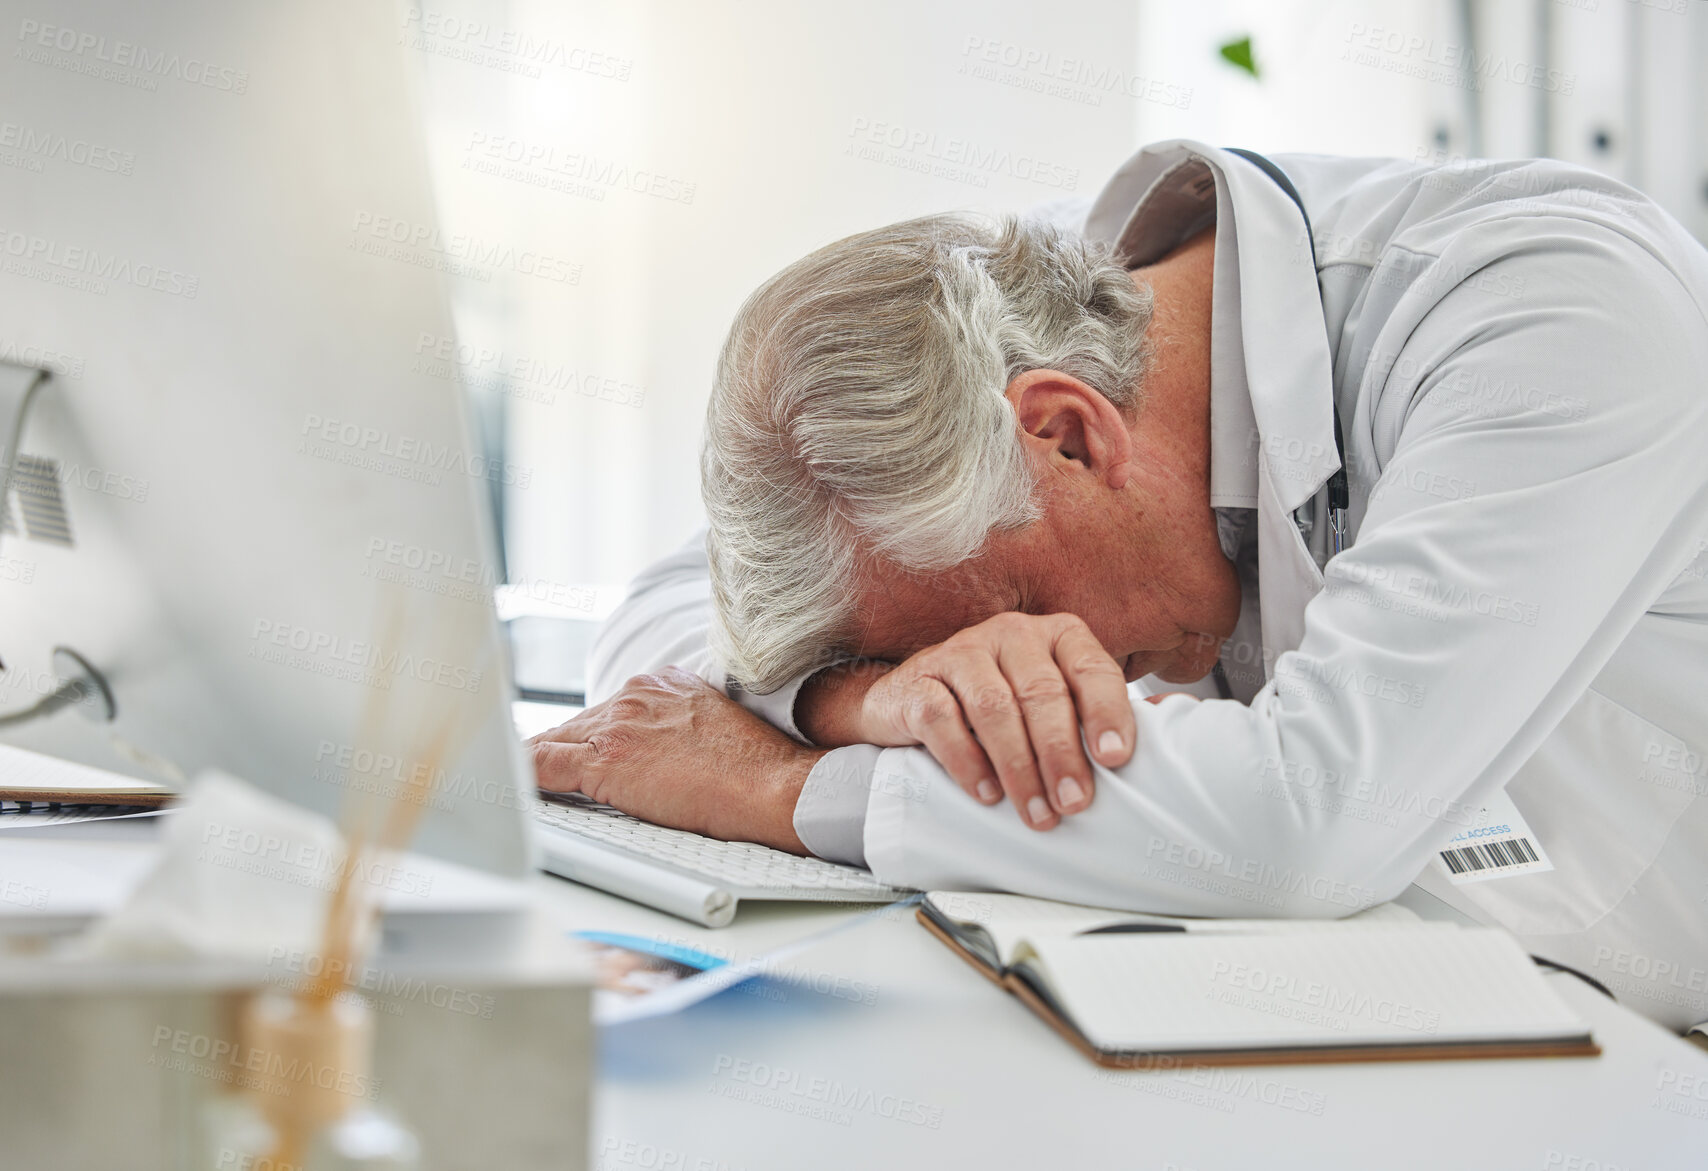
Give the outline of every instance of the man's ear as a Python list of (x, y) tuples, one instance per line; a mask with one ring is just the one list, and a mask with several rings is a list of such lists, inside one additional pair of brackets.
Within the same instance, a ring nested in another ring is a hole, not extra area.
[(1004, 391), (1030, 447), (1052, 464), (1062, 460), (1075, 463), (1114, 489), (1122, 489), (1132, 473), (1133, 441), (1129, 426), (1113, 403), (1094, 388), (1060, 371), (1041, 369), (1024, 372), (1013, 379)]

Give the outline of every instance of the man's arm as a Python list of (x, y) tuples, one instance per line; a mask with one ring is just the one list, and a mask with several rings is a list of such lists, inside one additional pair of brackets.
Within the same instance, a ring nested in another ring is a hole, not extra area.
[(580, 792), (646, 820), (727, 840), (752, 841), (797, 853), (807, 852), (793, 825), (793, 810), (809, 775), (824, 753), (800, 744), (733, 703), (701, 679), (676, 667), (631, 679), (614, 695), (530, 742), (540, 786), (547, 791)]
[[(1502, 304), (1478, 287), (1455, 288), (1407, 335), (1394, 368), (1419, 382), (1387, 391), (1382, 420), (1397, 440), (1362, 519), (1355, 546), (1327, 566), (1325, 589), (1307, 606), (1304, 638), (1248, 708), (1229, 701), (1136, 704), (1138, 752), (1125, 768), (1100, 771), (1097, 807), (1041, 837), (970, 803), (922, 751), (885, 751), (872, 784), (863, 844), (869, 865), (886, 882), (929, 889), (996, 888), (1063, 900), (1190, 915), (1340, 915), (1397, 894), (1551, 734), (1677, 567), (1667, 541), (1708, 503), (1700, 456), (1708, 436), (1708, 407), (1698, 389), (1708, 356), (1700, 312), (1659, 264), (1600, 233), (1537, 221), (1530, 230), (1547, 243), (1544, 271), (1523, 255), (1483, 268), (1490, 282), (1523, 277), (1526, 299)], [(1575, 404), (1570, 414), (1536, 407), (1537, 394), (1489, 394), (1499, 386), (1540, 387), (1547, 402)]]
[(648, 567), (631, 583), (627, 596), (600, 627), (588, 663), (588, 703), (592, 706), (615, 696), (630, 679), (675, 666), (695, 675), (795, 739), (804, 739), (794, 720), (795, 700), (805, 676), (766, 696), (730, 687), (726, 672), (710, 650), (709, 637), (713, 616), (709, 568), (705, 547), (706, 530), (702, 528), (670, 555)]
[(1005, 612), (963, 630), (896, 665), (853, 663), (822, 672), (801, 695), (808, 722), (828, 744), (922, 745), (966, 791), (987, 806), (1007, 799), (1032, 829), (1050, 830), (1060, 817), (1089, 807), (1095, 787), (1091, 760), (1115, 768), (1130, 757), (1133, 727), (1123, 671), (1077, 615)]
[[(539, 784), (548, 791), (582, 791), (650, 821), (730, 839), (742, 839), (863, 866), (863, 831), (868, 793), (879, 749), (849, 746), (829, 753), (810, 748), (818, 739), (795, 726), (796, 698), (807, 676), (766, 697), (733, 688), (708, 648), (713, 612), (703, 528), (675, 552), (644, 570), (599, 631), (589, 660), (588, 711), (530, 741)], [(826, 685), (802, 693), (802, 707), (827, 722), (812, 727), (826, 744), (857, 745), (852, 726), (867, 686), (886, 665), (871, 664), (865, 669), (823, 673)]]
[[(1008, 614), (959, 634), (899, 665), (872, 661), (847, 662), (797, 679), (774, 694), (757, 696), (729, 682), (707, 647), (712, 615), (704, 532), (636, 579), (627, 598), (602, 628), (591, 657), (589, 699), (595, 706), (616, 697), (641, 696), (655, 709), (661, 705), (652, 675), (670, 666), (686, 669), (800, 742), (838, 748), (813, 769), (809, 784), (796, 783), (795, 830), (807, 849), (822, 858), (862, 863), (862, 829), (877, 751), (869, 746), (921, 744), (947, 762), (959, 784), (987, 805), (1007, 798), (1031, 828), (1043, 831), (1091, 804), (1095, 784), (1090, 761), (1116, 766), (1132, 752), (1132, 724), (1120, 670), (1077, 618)], [(536, 739), (536, 760), (544, 786), (562, 788), (576, 785), (572, 762), (598, 759), (585, 752), (552, 754), (549, 769), (544, 745), (572, 741), (585, 721), (578, 718)], [(1093, 731), (1094, 752), (1082, 746), (1078, 731), (1081, 720)]]

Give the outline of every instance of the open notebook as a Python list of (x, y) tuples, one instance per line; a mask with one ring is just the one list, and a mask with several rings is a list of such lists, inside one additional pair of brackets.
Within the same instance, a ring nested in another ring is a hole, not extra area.
[(1339, 921), (1189, 920), (1125, 913), (999, 894), (931, 892), (916, 913), (922, 923), (979, 971), (1015, 995), (1094, 1061), (1114, 1068), (1145, 1068), (1167, 1063), (1236, 1064), (1600, 1054), (1587, 1028), (1562, 1002), (1513, 938), (1498, 930), (1420, 921), (1405, 909), (1385, 905)]
[(74, 763), (0, 743), (0, 813), (20, 808), (26, 812), (37, 805), (108, 807), (158, 808), (174, 800), (175, 793), (172, 787)]

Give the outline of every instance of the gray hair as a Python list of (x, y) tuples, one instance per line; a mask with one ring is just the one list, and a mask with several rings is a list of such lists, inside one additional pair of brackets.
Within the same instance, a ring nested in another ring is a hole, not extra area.
[(749, 297), (736, 316), (717, 365), (702, 457), (702, 492), (710, 524), (708, 548), (717, 618), (711, 637), (732, 678), (755, 692), (769, 692), (841, 653), (853, 615), (856, 575), (863, 555), (908, 572), (936, 572), (973, 558), (993, 532), (1025, 526), (1040, 516), (1033, 475), (1005, 389), (1014, 377), (1033, 369), (1056, 369), (1081, 380), (1125, 411), (1138, 405), (1152, 301), (1105, 247), (1041, 222), (945, 214), (906, 221), (834, 242), (780, 271)]

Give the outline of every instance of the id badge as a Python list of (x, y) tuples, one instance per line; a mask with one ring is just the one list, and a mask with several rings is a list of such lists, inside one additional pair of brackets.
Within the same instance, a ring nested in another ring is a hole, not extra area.
[(1451, 883), (1461, 885), (1554, 870), (1553, 866), (1537, 838), (1503, 789), (1486, 801), (1476, 823), (1456, 834), (1439, 853), (1436, 862)]

